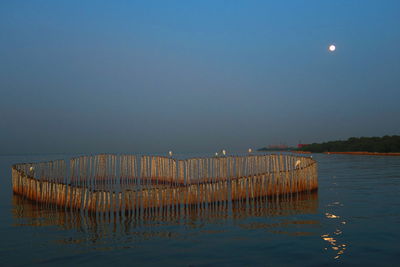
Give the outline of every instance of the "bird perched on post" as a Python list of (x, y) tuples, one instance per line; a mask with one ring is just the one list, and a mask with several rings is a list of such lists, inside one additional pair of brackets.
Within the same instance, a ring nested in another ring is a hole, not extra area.
[(173, 153), (174, 152), (170, 151), (168, 153), (169, 157), (172, 157)]
[(34, 175), (34, 168), (32, 165), (29, 169), (29, 174), (32, 178)]
[(297, 160), (295, 164), (295, 169), (301, 168), (300, 167), (301, 161), (299, 160)]

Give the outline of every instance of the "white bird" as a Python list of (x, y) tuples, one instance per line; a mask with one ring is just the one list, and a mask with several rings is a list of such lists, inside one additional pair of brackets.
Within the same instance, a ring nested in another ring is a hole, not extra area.
[(225, 157), (226, 153), (226, 150), (223, 149), (222, 152), (222, 153)]
[(252, 153), (252, 149), (250, 147), (248, 150), (248, 153)]
[(171, 158), (173, 154), (173, 153), (174, 152), (170, 151), (168, 153)]
[(215, 156), (218, 157), (218, 152), (215, 152)]
[(299, 161), (298, 159), (295, 164), (295, 169), (299, 168), (301, 163), (300, 159)]

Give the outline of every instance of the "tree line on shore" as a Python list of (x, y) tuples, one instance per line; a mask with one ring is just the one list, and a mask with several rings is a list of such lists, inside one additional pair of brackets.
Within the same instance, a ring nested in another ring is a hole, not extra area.
[(307, 151), (315, 153), (330, 152), (356, 152), (360, 151), (366, 152), (370, 152), (391, 153), (400, 152), (400, 136), (396, 135), (390, 136), (386, 135), (382, 137), (352, 137), (344, 141), (332, 141), (320, 143), (313, 143), (309, 145), (305, 145), (297, 150), (303, 151)]

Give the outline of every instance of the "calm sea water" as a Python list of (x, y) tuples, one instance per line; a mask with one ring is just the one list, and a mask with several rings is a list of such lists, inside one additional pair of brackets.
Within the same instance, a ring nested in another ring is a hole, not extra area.
[(125, 265), (230, 266), (234, 265), (257, 266), (262, 265), (311, 266), (345, 264), (352, 265), (398, 265), (400, 258), (400, 157), (387, 157), (313, 154), (319, 165), (319, 193), (300, 195), (296, 198), (254, 203), (240, 206), (231, 206), (227, 209), (219, 208), (169, 214), (165, 216), (125, 217), (90, 217), (35, 205), (13, 195), (11, 187), (11, 164), (19, 162), (28, 162), (62, 158), (66, 155), (0, 156), (0, 266), (45, 265)]

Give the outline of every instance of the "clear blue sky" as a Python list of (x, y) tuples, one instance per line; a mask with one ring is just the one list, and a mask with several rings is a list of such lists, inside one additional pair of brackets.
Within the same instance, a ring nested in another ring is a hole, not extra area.
[[(171, 149), (178, 152), (205, 152), (225, 148), (229, 151), (260, 147), (270, 144), (285, 143), (289, 145), (347, 138), (353, 136), (373, 136), (400, 134), (400, 1), (349, 1), (135, 1), (32, 1), (2, 0), (0, 7), (0, 153), (49, 152), (98, 152), (103, 151), (162, 152)], [(327, 48), (332, 42), (338, 47), (334, 53), (329, 53)]]

